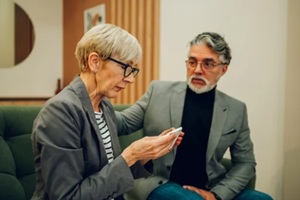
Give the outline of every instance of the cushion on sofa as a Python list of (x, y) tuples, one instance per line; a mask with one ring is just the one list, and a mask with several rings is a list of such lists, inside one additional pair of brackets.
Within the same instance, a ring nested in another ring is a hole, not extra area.
[(19, 200), (30, 199), (35, 188), (35, 174), (31, 141), (30, 139), (33, 121), (41, 108), (40, 106), (0, 106), (0, 171), (0, 199)]

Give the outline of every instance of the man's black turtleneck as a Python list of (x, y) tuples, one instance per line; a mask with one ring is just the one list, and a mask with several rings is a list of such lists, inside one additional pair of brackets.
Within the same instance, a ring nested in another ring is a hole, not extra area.
[(170, 181), (173, 181), (182, 185), (191, 185), (200, 188), (204, 189), (208, 179), (206, 171), (206, 156), (208, 140), (212, 119), (214, 102), (215, 94), (215, 88), (205, 93), (197, 94), (187, 87), (183, 112), (182, 121), (183, 132), (185, 133), (181, 144), (178, 146), (175, 160), (172, 169), (170, 177)]

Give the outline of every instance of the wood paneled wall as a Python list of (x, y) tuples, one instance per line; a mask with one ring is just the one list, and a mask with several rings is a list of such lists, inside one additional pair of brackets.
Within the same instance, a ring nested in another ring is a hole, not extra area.
[(140, 98), (142, 94), (146, 91), (151, 81), (158, 79), (159, 49), (159, 26), (160, 0), (88, 0), (84, 1), (80, 0), (64, 0), (64, 70), (63, 85), (66, 86), (79, 71), (77, 65), (74, 55), (75, 48), (78, 41), (83, 36), (83, 14), (84, 10), (102, 3), (105, 3), (106, 9), (106, 23), (111, 23), (120, 26), (135, 36), (141, 44), (143, 51), (143, 57), (139, 67), (141, 70), (134, 83), (130, 85), (123, 91), (119, 95), (116, 99), (111, 99), (112, 103), (119, 104), (124, 104), (133, 103)]

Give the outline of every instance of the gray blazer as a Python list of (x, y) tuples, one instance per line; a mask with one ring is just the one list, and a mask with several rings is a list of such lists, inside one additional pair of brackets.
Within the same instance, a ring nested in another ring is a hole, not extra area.
[[(254, 176), (256, 163), (253, 151), (253, 144), (250, 138), (250, 131), (248, 126), (247, 111), (245, 104), (217, 90), (216, 91), (212, 123), (208, 143), (206, 159), (208, 182), (206, 186), (212, 191), (216, 192), (223, 200), (231, 199), (241, 191), (247, 184), (250, 179)], [(124, 134), (130, 133), (141, 128), (144, 128), (144, 134), (148, 136), (160, 134), (163, 130), (173, 127), (178, 128), (181, 124), (182, 116), (187, 84), (186, 82), (175, 82), (153, 81), (148, 90), (140, 100), (131, 107), (120, 113), (116, 113), (118, 124), (119, 133)], [(176, 148), (175, 150), (158, 159), (153, 161), (154, 165), (154, 176), (144, 179), (140, 179), (135, 182), (135, 190), (129, 193), (134, 199), (146, 199), (146, 196), (158, 185), (167, 181), (169, 177), (176, 152)], [(229, 148), (233, 165), (232, 169), (228, 173), (220, 162), (228, 148)]]
[(103, 99), (100, 105), (112, 138), (112, 144), (115, 159), (109, 165), (107, 158), (101, 135), (96, 121), (94, 111), (84, 84), (78, 75), (67, 87), (56, 96), (50, 99), (43, 107), (34, 122), (32, 135), (33, 149), (35, 160), (36, 178), (37, 182), (35, 191), (32, 199), (101, 199), (123, 199), (122, 194), (133, 188), (134, 184), (134, 177), (139, 178), (145, 175), (150, 175), (138, 162), (130, 169), (121, 155), (120, 157), (121, 150), (118, 138), (113, 107), (107, 99)]

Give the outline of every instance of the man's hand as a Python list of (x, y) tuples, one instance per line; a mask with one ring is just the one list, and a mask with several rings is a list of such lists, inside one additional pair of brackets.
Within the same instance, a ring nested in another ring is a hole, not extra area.
[(203, 190), (193, 186), (185, 185), (182, 187), (188, 190), (193, 191), (200, 195), (206, 200), (216, 200), (216, 199), (213, 193), (209, 191)]

